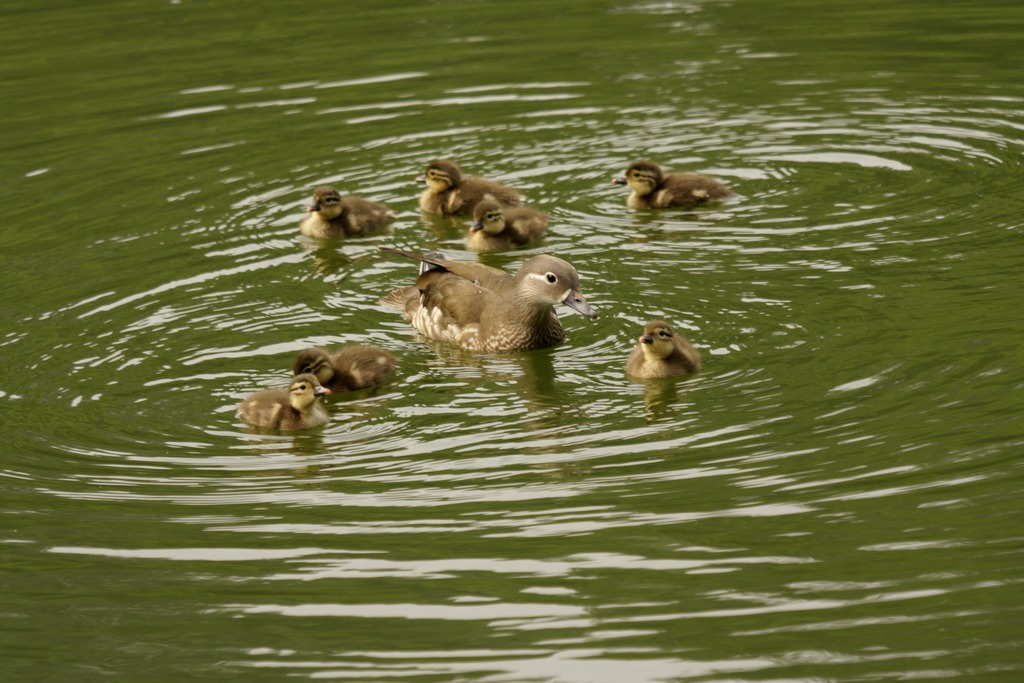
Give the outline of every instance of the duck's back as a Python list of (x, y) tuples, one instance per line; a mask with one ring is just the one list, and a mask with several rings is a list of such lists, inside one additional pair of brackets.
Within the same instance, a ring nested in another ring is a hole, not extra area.
[(407, 302), (406, 315), (416, 329), (429, 338), (448, 341), (468, 349), (479, 349), (480, 324), (488, 307), (501, 305), (500, 298), (492, 292), (470, 281), (452, 273), (444, 273), (434, 278), (420, 291), (418, 296)]
[(342, 221), (344, 231), (346, 236), (361, 235), (379, 229), (395, 218), (394, 212), (384, 204), (355, 196), (346, 196), (341, 199), (342, 213), (336, 220)]
[(458, 215), (471, 214), (478, 203), (487, 199), (492, 199), (504, 206), (514, 206), (523, 200), (523, 196), (516, 190), (497, 182), (475, 177), (463, 179), (458, 185), (439, 193), (428, 190), (421, 195), (420, 206), (425, 211), (445, 215)]
[(351, 391), (384, 385), (398, 361), (390, 352), (375, 346), (350, 346), (341, 349), (334, 356), (332, 360), (335, 370), (335, 375), (329, 386), (333, 391)]
[(549, 222), (549, 216), (541, 210), (525, 207), (513, 207), (504, 210), (506, 225), (506, 232), (511, 231), (513, 242), (517, 245), (523, 245), (539, 239), (544, 235)]
[(679, 206), (683, 207), (696, 206), (705, 202), (726, 197), (733, 193), (718, 180), (702, 174), (682, 172), (675, 172), (667, 175), (660, 186), (645, 198), (640, 201), (646, 200), (646, 205), (637, 208), (666, 208), (672, 206)]

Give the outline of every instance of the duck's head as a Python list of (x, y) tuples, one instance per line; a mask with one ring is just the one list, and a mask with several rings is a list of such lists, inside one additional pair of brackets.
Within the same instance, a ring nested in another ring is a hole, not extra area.
[(474, 221), (471, 228), (472, 232), (481, 231), (492, 235), (501, 233), (505, 228), (505, 218), (501, 206), (498, 202), (491, 200), (485, 200), (476, 205), (473, 215)]
[(599, 316), (586, 301), (581, 291), (579, 275), (573, 266), (560, 258), (548, 255), (539, 255), (526, 260), (515, 277), (519, 280), (517, 291), (529, 300), (549, 304), (562, 303), (594, 320)]
[(661, 359), (668, 357), (675, 348), (673, 339), (676, 334), (666, 321), (656, 320), (647, 323), (644, 328), (644, 332), (638, 339), (645, 356), (650, 358)]
[(662, 182), (664, 175), (662, 169), (657, 163), (647, 160), (633, 162), (627, 169), (624, 176), (613, 178), (612, 182), (616, 184), (628, 185), (632, 191), (641, 196), (649, 194)]
[(326, 220), (330, 220), (337, 217), (342, 212), (341, 203), (341, 195), (336, 189), (330, 186), (319, 186), (314, 192), (312, 204), (307, 208), (307, 212), (319, 212), (322, 218)]
[(450, 188), (458, 185), (462, 180), (461, 169), (454, 163), (445, 159), (439, 159), (429, 163), (422, 178), (422, 179), (433, 192), (444, 192)]
[(329, 354), (324, 348), (309, 348), (302, 351), (297, 358), (293, 367), (293, 375), (297, 376), (306, 373), (314, 375), (321, 384), (329, 383), (335, 373)]
[(305, 373), (293, 377), (289, 389), (289, 401), (291, 406), (301, 412), (306, 412), (322, 396), (332, 394), (331, 390), (322, 386), (313, 374)]

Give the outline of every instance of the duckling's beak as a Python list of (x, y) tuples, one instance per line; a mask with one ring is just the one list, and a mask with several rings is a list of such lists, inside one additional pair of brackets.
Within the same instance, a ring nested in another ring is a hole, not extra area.
[(654, 340), (652, 335), (646, 333), (641, 336), (638, 339), (639, 342), (645, 344), (653, 344)]
[(625, 176), (618, 176), (612, 178), (611, 183), (619, 185), (626, 185), (627, 181)]
[(332, 391), (328, 388), (321, 385), (314, 388), (314, 394), (317, 396), (328, 396), (332, 394)]
[(321, 207), (318, 203), (314, 203), (306, 208), (306, 212), (316, 212), (320, 211)]
[(425, 183), (426, 181), (425, 175), (419, 175), (414, 178), (414, 182), (419, 183)]
[(483, 222), (481, 221), (477, 221), (472, 224), (471, 229), (473, 232), (483, 230), (484, 226)]
[(562, 302), (567, 306), (587, 316), (592, 320), (596, 320), (598, 316), (597, 312), (587, 303), (581, 292), (577, 290), (570, 290)]

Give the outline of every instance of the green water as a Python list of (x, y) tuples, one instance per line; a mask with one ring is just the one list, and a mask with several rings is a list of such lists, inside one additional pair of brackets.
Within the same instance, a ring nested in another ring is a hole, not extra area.
[[(1018, 680), (1024, 671), (1022, 564), (1022, 183), (1024, 11), (1017, 2), (659, 2), (365, 2), (365, 6), (113, 1), (100, 4), (7, 2), (0, 25), (2, 105), (0, 414), (3, 418), (0, 671), (10, 681), (358, 680), (564, 682)], [(480, 259), (510, 269), (531, 253), (555, 253), (576, 265), (598, 321), (561, 310), (567, 342), (529, 354), (480, 355), (423, 340), (378, 298), (414, 277), (416, 266), (378, 248), (439, 249), (461, 259), (465, 222), (421, 216), (414, 177), (437, 156), (520, 188), (553, 219), (542, 245)], [(285, 382), (293, 357), (308, 344), (379, 343), (403, 360), (398, 376), (381, 391), (333, 399), (329, 426), (306, 434), (251, 434), (233, 411), (247, 393)], [(737, 201), (696, 211), (633, 212), (610, 178), (638, 157), (719, 176), (738, 192)], [(400, 216), (383, 235), (318, 245), (298, 237), (297, 224), (315, 186), (325, 183), (390, 204)], [(702, 350), (703, 372), (683, 382), (630, 383), (623, 365), (644, 321), (667, 318)]]

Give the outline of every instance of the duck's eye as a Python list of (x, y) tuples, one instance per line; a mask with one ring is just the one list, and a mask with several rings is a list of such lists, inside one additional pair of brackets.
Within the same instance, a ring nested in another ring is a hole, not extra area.
[(487, 219), (490, 220), (496, 220), (501, 217), (500, 213), (494, 212), (496, 213), (491, 213), (487, 215)]
[(299, 391), (306, 391), (308, 387), (306, 384), (300, 384), (298, 387)]
[(552, 284), (556, 283), (558, 279), (556, 275), (551, 272), (549, 272), (545, 274), (546, 281)]

